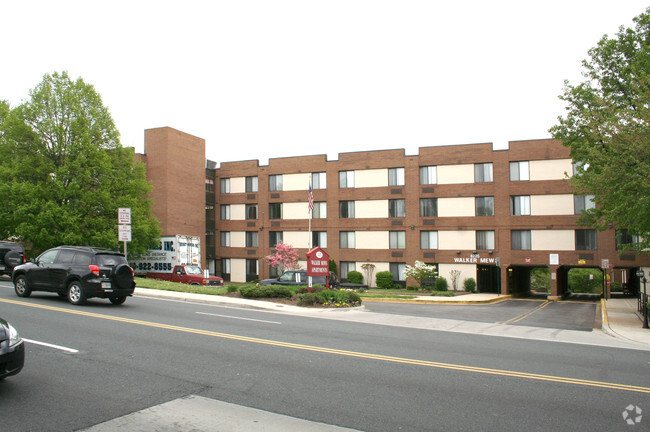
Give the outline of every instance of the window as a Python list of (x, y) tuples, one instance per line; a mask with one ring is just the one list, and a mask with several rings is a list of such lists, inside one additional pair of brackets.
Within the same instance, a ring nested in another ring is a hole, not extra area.
[(221, 270), (222, 276), (225, 275), (229, 275), (231, 272), (231, 262), (230, 258), (222, 258), (221, 261)]
[(393, 275), (394, 280), (399, 281), (403, 281), (406, 279), (405, 272), (406, 263), (390, 263), (389, 265), (390, 271)]
[(355, 232), (353, 231), (340, 231), (340, 246), (338, 246), (342, 249), (348, 248), (352, 249), (355, 248)]
[(494, 216), (494, 197), (490, 196), (484, 197), (475, 197), (476, 212), (476, 216)]
[(402, 186), (405, 184), (404, 167), (400, 168), (389, 168), (388, 173), (389, 177), (388, 182), (389, 186)]
[(438, 231), (421, 231), (420, 236), (420, 245), (421, 249), (438, 249)]
[(228, 178), (222, 178), (220, 181), (220, 192), (223, 194), (230, 193), (230, 179)]
[(269, 234), (269, 247), (274, 248), (272, 247), (276, 247), (279, 243), (283, 241), (283, 232), (281, 231), (270, 231)]
[(389, 231), (389, 249), (405, 249), (406, 245), (405, 244), (405, 231)]
[(220, 246), (223, 247), (230, 247), (231, 245), (231, 239), (230, 232), (226, 231), (221, 231), (220, 234)]
[(225, 205), (220, 205), (220, 219), (223, 220), (230, 220), (230, 205), (228, 204), (223, 204)]
[(258, 205), (256, 204), (246, 204), (245, 207), (245, 218), (248, 220), (254, 220), (258, 218)]
[(340, 209), (339, 216), (341, 218), (354, 218), (355, 216), (355, 202), (353, 201), (339, 201), (339, 211)]
[(256, 176), (249, 176), (245, 177), (245, 192), (250, 193), (254, 192), (258, 192), (258, 177)]
[(282, 203), (269, 203), (269, 219), (282, 219)]
[(327, 232), (325, 231), (313, 231), (312, 234), (312, 246), (315, 247), (327, 248)]
[(437, 217), (437, 198), (420, 198), (420, 217)]
[(424, 166), (420, 168), (420, 185), (426, 185), (437, 184), (437, 166)]
[(316, 219), (327, 218), (327, 209), (326, 202), (316, 202), (315, 201), (314, 206), (312, 213), (312, 218)]
[(493, 163), (477, 163), (474, 168), (475, 174), (475, 183), (486, 182), (493, 182)]
[(594, 203), (595, 195), (574, 195), (574, 204), (575, 214), (580, 214), (585, 211), (595, 208), (595, 201)]
[(572, 164), (573, 168), (573, 176), (579, 175), (582, 172), (586, 171), (589, 167), (589, 163), (580, 162), (576, 162)]
[(258, 272), (259, 274), (258, 265), (258, 260), (256, 259), (246, 259), (246, 281), (249, 282), (258, 279)]
[(618, 250), (623, 249), (630, 249), (631, 244), (635, 249), (634, 245), (638, 245), (640, 240), (638, 235), (630, 235), (627, 229), (616, 230), (616, 246)]
[(355, 177), (354, 175), (354, 171), (340, 171), (339, 174), (339, 187), (342, 188), (353, 188), (355, 183), (354, 181)]
[(510, 181), (525, 181), (530, 180), (529, 173), (529, 161), (519, 161), (517, 162), (510, 162)]
[(531, 242), (531, 230), (511, 230), (511, 250), (531, 250), (532, 247)]
[(511, 196), (511, 200), (510, 204), (511, 210), (511, 215), (515, 216), (520, 215), (531, 215), (530, 200), (530, 196)]
[(484, 231), (480, 230), (476, 232), (476, 246), (478, 250), (491, 250), (495, 249), (495, 231)]
[(246, 234), (246, 247), (257, 247), (259, 246), (258, 237), (258, 232), (256, 231), (247, 231)]
[(349, 271), (356, 271), (356, 263), (354, 262), (348, 262), (342, 261), (340, 264), (340, 275), (341, 279), (347, 279)]
[(405, 217), (405, 199), (389, 199), (389, 217)]
[(326, 173), (324, 172), (320, 172), (318, 173), (312, 173), (312, 188), (315, 189), (326, 189), (327, 186), (326, 181)]
[(205, 188), (206, 192), (214, 192), (214, 180), (210, 178), (206, 178), (205, 183)]
[(597, 250), (597, 239), (596, 230), (590, 229), (575, 229), (576, 250)]
[(282, 191), (283, 189), (283, 183), (282, 181), (283, 179), (282, 175), (270, 175), (269, 178), (269, 191)]

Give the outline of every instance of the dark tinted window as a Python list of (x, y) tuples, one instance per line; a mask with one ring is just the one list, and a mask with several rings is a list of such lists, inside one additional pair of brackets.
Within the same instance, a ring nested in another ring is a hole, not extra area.
[(63, 249), (59, 251), (56, 262), (62, 264), (68, 264), (72, 263), (75, 253), (75, 251)]
[(102, 266), (116, 266), (120, 264), (126, 264), (126, 261), (124, 257), (120, 255), (104, 254), (96, 254), (97, 261), (97, 265)]
[(91, 256), (85, 253), (79, 252), (77, 252), (74, 257), (73, 260), (73, 264), (78, 265), (90, 265), (92, 261), (92, 260)]

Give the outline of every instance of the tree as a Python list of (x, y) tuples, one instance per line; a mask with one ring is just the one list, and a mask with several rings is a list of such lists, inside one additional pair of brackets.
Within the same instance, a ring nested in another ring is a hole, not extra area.
[(407, 277), (411, 277), (417, 280), (422, 289), (424, 282), (428, 279), (437, 277), (437, 270), (436, 266), (432, 265), (428, 265), (422, 262), (415, 260), (414, 266), (406, 265), (404, 273)]
[(641, 250), (650, 248), (650, 182), (646, 179), (650, 168), (650, 9), (634, 19), (635, 28), (620, 28), (615, 37), (610, 39), (606, 35), (588, 52), (590, 59), (582, 62), (586, 81), (574, 86), (566, 82), (563, 94), (559, 97), (567, 104), (565, 117), (559, 117), (559, 123), (550, 130), (553, 136), (569, 148), (572, 159), (577, 165), (571, 184), (579, 194), (594, 195), (596, 207), (583, 213), (579, 223), (603, 230), (611, 226), (627, 230), (628, 234), (638, 236), (639, 244), (629, 246)]
[(29, 100), (12, 109), (5, 103), (0, 104), (0, 238), (14, 238), (30, 245), (33, 254), (61, 244), (88, 245), (118, 249), (117, 212), (119, 207), (130, 207), (132, 214), (132, 240), (129, 244), (129, 252), (140, 253), (155, 245), (160, 233), (157, 221), (152, 215), (149, 194), (152, 186), (146, 180), (145, 166), (136, 162), (133, 150), (123, 148), (119, 141), (119, 134), (110, 115), (93, 86), (85, 83), (81, 78), (74, 81), (65, 72), (44, 76), (43, 81), (31, 91)]
[(280, 274), (289, 269), (299, 269), (298, 258), (298, 252), (290, 245), (279, 241), (275, 248), (275, 253), (267, 256), (264, 258), (270, 266), (276, 268)]

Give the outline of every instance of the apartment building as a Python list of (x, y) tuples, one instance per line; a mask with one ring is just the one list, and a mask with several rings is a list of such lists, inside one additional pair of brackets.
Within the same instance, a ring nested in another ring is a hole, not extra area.
[[(650, 266), (650, 258), (633, 252), (620, 253), (618, 245), (634, 240), (614, 228), (601, 232), (577, 225), (580, 212), (593, 205), (591, 197), (573, 195), (568, 179), (574, 170), (568, 150), (555, 140), (511, 141), (507, 150), (495, 150), (490, 143), (419, 148), (418, 155), (408, 155), (401, 149), (338, 154), (338, 160), (330, 160), (324, 155), (270, 159), (268, 165), (260, 165), (258, 160), (231, 162), (204, 161), (199, 168), (198, 155), (205, 157), (205, 142), (193, 136), (188, 149), (188, 135), (169, 127), (145, 131), (145, 154), (148, 176), (154, 186), (154, 201), (164, 199), (166, 214), (155, 214), (162, 220), (172, 218), (177, 222), (164, 225), (163, 234), (180, 234), (197, 214), (205, 212), (203, 231), (203, 262), (210, 271), (232, 281), (244, 281), (273, 276), (273, 270), (263, 260), (281, 240), (297, 249), (303, 260), (310, 247), (321, 246), (337, 264), (341, 279), (351, 270), (362, 271), (363, 264), (374, 264), (375, 273), (388, 270), (405, 285), (404, 268), (417, 260), (438, 266), (439, 275), (461, 287), (464, 279), (474, 278), (481, 292), (522, 293), (529, 289), (530, 270), (539, 266), (551, 271), (551, 297), (561, 297), (566, 290), (568, 270), (577, 267), (601, 268), (611, 280), (638, 286), (634, 270)], [(189, 169), (204, 172), (205, 198), (197, 199), (195, 190), (190, 191), (195, 201), (176, 204), (173, 197), (160, 198), (159, 177), (164, 171), (166, 178), (175, 177), (182, 181)], [(163, 164), (151, 161), (155, 153), (177, 154), (177, 160)], [(308, 192), (312, 184), (314, 206), (311, 212), (308, 206)], [(183, 144), (182, 151), (172, 151), (177, 144)], [(200, 221), (193, 222), (199, 230)]]

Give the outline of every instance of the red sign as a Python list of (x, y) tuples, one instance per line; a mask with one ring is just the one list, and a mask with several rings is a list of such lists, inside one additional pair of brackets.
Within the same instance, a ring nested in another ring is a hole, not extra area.
[(329, 256), (324, 250), (319, 247), (317, 247), (307, 252), (307, 276), (329, 276)]

